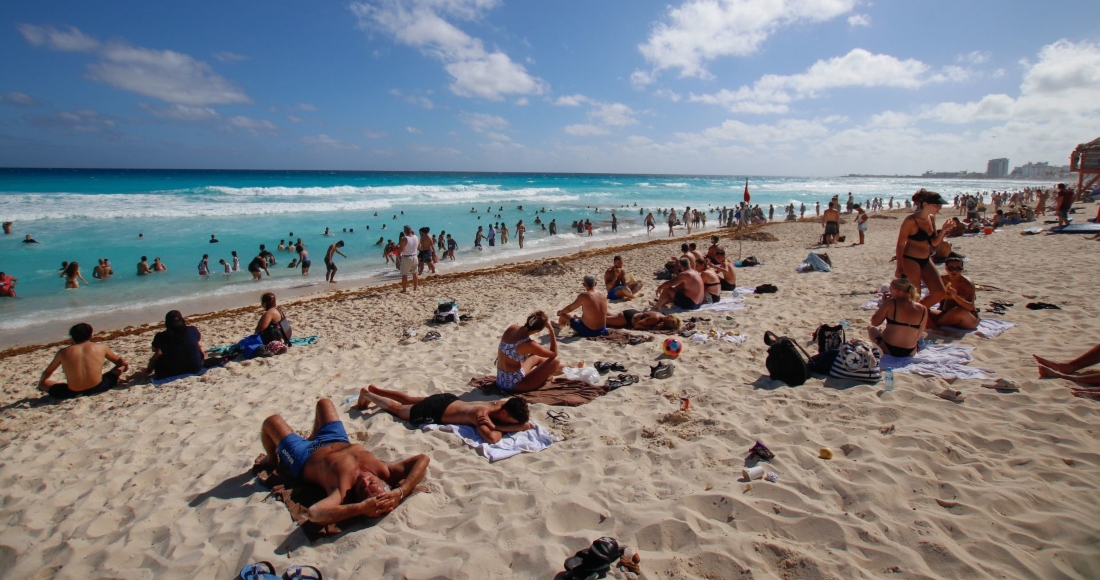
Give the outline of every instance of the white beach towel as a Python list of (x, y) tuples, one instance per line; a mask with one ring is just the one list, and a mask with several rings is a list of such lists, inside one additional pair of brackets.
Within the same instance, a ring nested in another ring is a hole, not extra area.
[(739, 286), (735, 288), (738, 295), (750, 295), (755, 294), (755, 288), (745, 287), (741, 287)]
[(865, 310), (871, 310), (869, 311), (877, 310), (881, 304), (881, 300), (870, 300), (861, 306), (860, 309)]
[(974, 348), (969, 346), (946, 344), (929, 344), (921, 347), (917, 354), (911, 357), (896, 357), (885, 353), (880, 360), (880, 368), (884, 369), (891, 368), (896, 372), (904, 372), (926, 376), (936, 376), (950, 379), (961, 378), (969, 378), (980, 379), (990, 378), (986, 369), (967, 366), (973, 359), (971, 352)]
[(723, 297), (718, 303), (706, 304), (702, 305), (697, 311), (723, 312), (730, 312), (744, 310), (748, 306), (742, 303), (746, 302), (744, 297), (739, 296), (737, 297)]
[(994, 319), (982, 319), (976, 329), (971, 330), (947, 326), (939, 328), (940, 331), (948, 331), (944, 334), (952, 334), (963, 335), (972, 333), (984, 338), (991, 339), (997, 337), (1016, 324), (1007, 321)]
[(482, 439), (476, 428), (466, 425), (454, 425), (426, 424), (421, 427), (422, 431), (443, 431), (453, 433), (459, 437), (469, 446), (473, 448), (492, 463), (501, 460), (526, 452), (537, 452), (547, 448), (559, 439), (536, 422), (532, 422), (533, 428), (525, 431), (505, 434), (501, 441), (495, 444), (489, 444)]

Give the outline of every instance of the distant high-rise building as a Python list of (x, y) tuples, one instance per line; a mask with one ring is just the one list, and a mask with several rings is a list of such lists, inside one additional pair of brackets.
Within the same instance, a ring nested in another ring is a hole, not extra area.
[(987, 177), (993, 178), (1004, 177), (1008, 174), (1009, 163), (1009, 159), (1006, 158), (990, 159), (987, 164)]

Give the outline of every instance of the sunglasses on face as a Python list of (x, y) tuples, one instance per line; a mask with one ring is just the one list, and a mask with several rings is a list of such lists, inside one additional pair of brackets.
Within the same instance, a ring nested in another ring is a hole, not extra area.
[(948, 271), (955, 272), (959, 272), (963, 271), (963, 267), (959, 266), (951, 267), (953, 266), (949, 266), (946, 268)]

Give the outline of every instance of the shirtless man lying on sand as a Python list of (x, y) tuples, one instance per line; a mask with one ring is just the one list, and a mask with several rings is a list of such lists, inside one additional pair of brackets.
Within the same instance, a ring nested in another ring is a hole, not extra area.
[(491, 444), (499, 442), (505, 433), (525, 431), (532, 428), (526, 401), (517, 397), (491, 402), (473, 402), (459, 401), (457, 396), (448, 393), (431, 395), (427, 397), (410, 396), (397, 391), (381, 389), (373, 385), (361, 390), (357, 406), (361, 410), (366, 410), (372, 402), (383, 410), (403, 420), (409, 421), (417, 425), (434, 424), (468, 425), (476, 428), (482, 439)]
[(280, 463), (289, 469), (294, 478), (320, 486), (329, 495), (309, 508), (306, 520), (322, 525), (338, 522), (358, 516), (379, 517), (391, 511), (414, 491), (425, 475), (430, 459), (423, 453), (398, 462), (385, 464), (359, 444), (351, 444), (333, 403), (326, 398), (317, 403), (312, 435), (308, 440), (296, 434), (280, 415), (272, 415), (262, 423), (262, 441), (266, 454), (257, 458), (256, 467), (271, 470)]

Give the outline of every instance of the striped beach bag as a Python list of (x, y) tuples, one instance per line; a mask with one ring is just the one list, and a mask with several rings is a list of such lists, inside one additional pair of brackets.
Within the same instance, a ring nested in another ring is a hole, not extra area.
[(829, 373), (833, 377), (871, 383), (879, 382), (882, 375), (879, 363), (882, 353), (879, 348), (866, 341), (859, 339), (851, 339), (841, 344), (838, 354)]

